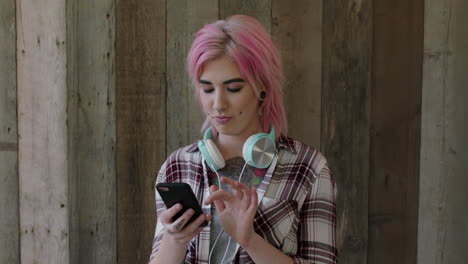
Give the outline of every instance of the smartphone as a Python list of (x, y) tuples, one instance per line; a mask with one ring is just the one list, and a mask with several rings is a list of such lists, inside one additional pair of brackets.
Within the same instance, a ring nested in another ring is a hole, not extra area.
[[(178, 203), (179, 203), (184, 207), (171, 219), (174, 221), (180, 217), (187, 210), (191, 208), (196, 212), (194, 214), (185, 225), (189, 224), (198, 218), (203, 212), (189, 184), (185, 183), (160, 183), (156, 185), (156, 188), (167, 208), (169, 208)], [(199, 226), (204, 227), (208, 225), (208, 223), (206, 220)]]

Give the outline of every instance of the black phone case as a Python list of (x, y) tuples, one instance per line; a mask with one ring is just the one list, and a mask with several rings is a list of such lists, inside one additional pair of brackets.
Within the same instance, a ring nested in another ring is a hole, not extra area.
[[(184, 212), (190, 208), (195, 211), (194, 215), (192, 216), (186, 224), (187, 225), (197, 219), (199, 215), (203, 213), (203, 212), (190, 186), (186, 183), (160, 183), (155, 186), (158, 192), (165, 204), (167, 208), (169, 208), (178, 203), (182, 204), (183, 208), (173, 217), (173, 221), (179, 218)], [(208, 222), (204, 221), (200, 226), (207, 226)]]

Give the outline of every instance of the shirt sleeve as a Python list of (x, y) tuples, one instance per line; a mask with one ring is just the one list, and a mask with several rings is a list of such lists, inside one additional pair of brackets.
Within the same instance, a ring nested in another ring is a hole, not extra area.
[[(159, 216), (165, 208), (165, 207), (164, 203), (155, 188), (156, 213), (157, 220), (155, 233), (152, 245), (152, 249), (149, 261), (151, 262), (151, 261), (155, 256), (160, 246), (161, 239), (164, 232), (164, 228), (162, 224), (159, 219), (160, 219)], [(157, 175), (156, 184), (163, 182), (166, 182), (166, 163), (164, 163)]]
[(296, 255), (290, 255), (293, 259), (295, 263), (333, 264), (338, 263), (338, 251), (336, 247), (336, 184), (332, 174), (326, 163), (313, 184), (311, 192), (308, 193), (300, 212), (300, 222), (298, 242), (298, 250)]

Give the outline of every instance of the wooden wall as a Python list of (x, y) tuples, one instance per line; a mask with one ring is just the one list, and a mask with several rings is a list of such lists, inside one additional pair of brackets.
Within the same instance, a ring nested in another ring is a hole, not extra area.
[(1, 41), (0, 48), (0, 153), (0, 263), (19, 263), (19, 236), (18, 177), (18, 142), (17, 119), (17, 97), (16, 74), (16, 25), (15, 0), (0, 1), (0, 37)]
[(161, 164), (165, 159), (166, 137), (166, 44), (166, 1), (119, 1), (116, 6), (116, 89), (117, 139), (117, 233), (118, 249), (117, 253), (118, 263), (146, 263), (149, 258), (154, 232), (156, 219), (155, 215), (154, 190), (155, 176)]
[(289, 123), (289, 135), (320, 149), (325, 153), (338, 183), (338, 242), (341, 263), (462, 263), (467, 260), (466, 208), (468, 197), (462, 188), (467, 184), (464, 174), (468, 169), (468, 128), (465, 124), (468, 79), (464, 73), (468, 59), (467, 21), (462, 15), (468, 11), (468, 5), (461, 0), (411, 0), (294, 1), (280, 0), (237, 1), (217, 0), (69, 1), (62, 3), (51, 1), (10, 0), (0, 3), (0, 128), (0, 263), (131, 263), (145, 263), (148, 259), (155, 226), (154, 181), (159, 167), (171, 152), (200, 138), (200, 129), (203, 119), (186, 75), (185, 59), (195, 32), (204, 24), (237, 13), (255, 16), (265, 25), (282, 52), (285, 76), (284, 96)]
[(68, 213), (67, 147), (66, 66), (66, 26), (65, 3), (49, 0), (39, 2), (35, 1), (17, 1), (16, 5), (17, 37), (17, 95), (18, 119), (19, 211), (20, 255), (22, 263), (64, 263), (69, 261), (69, 236)]
[(426, 0), (424, 35), (424, 69), (422, 93), (422, 114), (420, 176), (418, 242), (418, 263), (430, 264), (441, 263), (468, 263), (468, 212), (468, 193), (466, 189), (468, 182), (467, 174), (468, 170), (468, 77), (467, 73), (468, 63), (468, 18), (466, 14), (468, 10), (468, 2), (463, 0)]
[(69, 200), (68, 215), (70, 223), (70, 263), (116, 263), (117, 257), (116, 171), (116, 146), (115, 77), (115, 1), (111, 0), (89, 1), (67, 1), (67, 7), (61, 11), (67, 14), (67, 89), (68, 135), (68, 176)]
[(377, 0), (373, 4), (373, 56), (371, 102), (371, 134), (369, 193), (369, 236), (368, 262), (373, 263), (416, 263), (419, 172), (421, 98), (424, 1), (418, 0), (409, 1), (403, 0), (386, 1)]

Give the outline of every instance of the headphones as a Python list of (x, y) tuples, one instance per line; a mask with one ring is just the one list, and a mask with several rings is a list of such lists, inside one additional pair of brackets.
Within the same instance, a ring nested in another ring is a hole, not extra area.
[[(276, 153), (276, 136), (273, 124), (269, 134), (263, 133), (258, 133), (251, 136), (246, 140), (243, 146), (243, 157), (246, 162), (253, 167), (261, 169), (269, 167), (273, 160)], [(198, 141), (198, 146), (202, 154), (202, 155), (209, 167), (217, 171), (221, 169), (226, 165), (223, 157), (213, 141), (213, 134), (211, 126), (205, 131), (203, 140)]]

